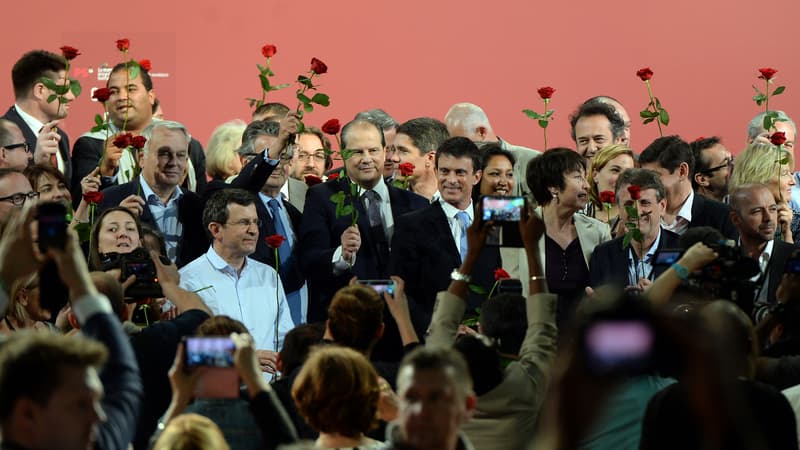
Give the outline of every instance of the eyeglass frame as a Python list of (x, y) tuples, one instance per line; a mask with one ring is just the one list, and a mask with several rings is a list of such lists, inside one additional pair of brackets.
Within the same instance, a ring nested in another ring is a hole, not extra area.
[(249, 229), (251, 225), (256, 225), (260, 229), (263, 224), (262, 219), (256, 219), (250, 220), (246, 219), (242, 219), (235, 222), (227, 222), (222, 225), (226, 225), (245, 227)]
[[(24, 206), (25, 202), (29, 199), (38, 198), (40, 197), (40, 193), (35, 191), (31, 191), (27, 193), (17, 193), (4, 197), (0, 197), (0, 201), (4, 202), (5, 201), (10, 201), (14, 206), (19, 207)], [(14, 201), (14, 197), (21, 198), (23, 199), (19, 202)], [(20, 195), (22, 197), (16, 197)]]
[(699, 171), (699, 173), (709, 175), (713, 174), (715, 172), (727, 167), (734, 167), (735, 161), (735, 159), (732, 155), (724, 164), (707, 169)]
[(28, 142), (26, 142), (28, 141), (20, 143), (7, 145), (4, 145), (1, 147), (7, 150), (14, 150), (20, 147), (24, 148), (25, 153), (32, 153), (32, 151)]

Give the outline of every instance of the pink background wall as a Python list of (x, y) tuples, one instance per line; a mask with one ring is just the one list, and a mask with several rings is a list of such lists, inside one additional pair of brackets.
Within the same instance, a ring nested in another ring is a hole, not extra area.
[[(777, 83), (787, 85), (787, 92), (771, 103), (793, 115), (800, 114), (800, 64), (794, 30), (800, 13), (800, 1), (782, 0), (770, 2), (707, 0), (634, 1), (553, 1), (406, 0), (400, 2), (353, 0), (339, 2), (277, 1), (180, 2), (139, 0), (124, 2), (48, 2), (15, 7), (17, 13), (5, 15), (3, 37), (0, 41), (0, 107), (5, 109), (13, 100), (9, 69), (24, 51), (40, 47), (54, 51), (65, 44), (77, 47), (83, 52), (74, 62), (86, 91), (76, 102), (64, 126), (73, 141), (90, 127), (92, 115), (100, 110), (90, 99), (89, 88), (103, 85), (96, 78), (97, 66), (121, 61), (113, 41), (124, 36), (131, 40), (131, 56), (152, 59), (154, 73), (169, 74), (154, 80), (157, 96), (163, 101), (166, 117), (182, 121), (204, 145), (216, 125), (235, 118), (250, 119), (250, 110), (243, 98), (260, 95), (255, 64), (261, 62), (260, 47), (267, 42), (279, 46), (273, 65), (277, 82), (289, 82), (306, 69), (312, 55), (326, 62), (331, 71), (323, 77), (322, 91), (331, 95), (332, 105), (308, 115), (307, 123), (318, 125), (332, 117), (347, 121), (359, 110), (381, 106), (400, 121), (424, 115), (442, 118), (452, 103), (469, 100), (485, 108), (498, 134), (515, 144), (541, 148), (542, 140), (540, 128), (520, 112), (524, 108), (543, 109), (535, 90), (545, 84), (557, 88), (551, 106), (556, 109), (548, 143), (572, 147), (567, 116), (587, 97), (603, 93), (621, 99), (633, 117), (632, 143), (637, 152), (658, 135), (655, 125), (642, 126), (637, 116), (647, 101), (646, 86), (633, 75), (642, 65), (654, 68), (654, 90), (673, 117), (667, 132), (689, 139), (719, 134), (735, 154), (742, 150), (747, 121), (760, 110), (751, 99), (758, 66), (778, 68)], [(270, 98), (295, 106), (293, 91), (284, 90)]]

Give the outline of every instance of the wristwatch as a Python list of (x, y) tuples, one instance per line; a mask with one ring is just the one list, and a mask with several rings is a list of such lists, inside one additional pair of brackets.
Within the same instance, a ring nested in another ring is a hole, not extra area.
[(457, 268), (452, 271), (450, 276), (451, 280), (456, 281), (462, 281), (468, 283), (471, 281), (471, 276), (466, 274), (459, 272)]
[(678, 277), (683, 280), (686, 280), (690, 274), (688, 269), (685, 267), (677, 263), (673, 263), (671, 267), (674, 269)]

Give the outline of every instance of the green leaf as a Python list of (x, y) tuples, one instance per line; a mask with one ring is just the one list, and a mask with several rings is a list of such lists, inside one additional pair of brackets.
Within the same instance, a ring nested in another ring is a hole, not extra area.
[(133, 79), (137, 78), (139, 74), (140, 70), (140, 67), (137, 61), (132, 60), (127, 64), (129, 64), (129, 68), (130, 78)]
[(266, 71), (267, 72), (265, 68), (259, 64), (257, 64), (257, 67), (260, 73), (266, 75)]
[(655, 112), (648, 110), (644, 110), (640, 112), (640, 117), (643, 118), (652, 118), (657, 116), (658, 114)]
[(774, 90), (772, 94), (773, 96), (782, 94), (785, 90), (786, 89), (785, 86), (780, 86)]
[(545, 118), (549, 118), (548, 119), (552, 116), (555, 111), (556, 110), (550, 110), (545, 113)]
[(297, 97), (298, 101), (299, 101), (305, 105), (311, 103), (311, 99), (305, 95), (301, 93), (297, 93)]
[(38, 80), (43, 84), (49, 89), (54, 90), (56, 90), (57, 84), (51, 79), (47, 77), (42, 77)]
[(643, 124), (647, 124), (654, 121), (655, 119), (655, 117), (651, 117), (644, 120), (643, 119)]
[(642, 242), (643, 240), (643, 234), (641, 230), (637, 228), (631, 231), (632, 237), (632, 238), (638, 242)]
[(346, 205), (341, 208), (341, 212), (343, 216), (349, 215), (353, 214), (354, 210), (354, 209), (352, 205)]
[(788, 156), (785, 157), (779, 161), (780, 165), (784, 165), (788, 164), (789, 160)]
[(88, 222), (77, 223), (73, 228), (77, 232), (79, 239), (81, 243), (89, 242), (92, 226), (92, 224)]
[(639, 217), (638, 209), (634, 206), (626, 205), (625, 208), (627, 214), (629, 219), (634, 220), (638, 219)]
[(48, 96), (47, 101), (49, 103), (51, 103), (57, 99), (59, 97), (55, 94), (50, 94), (52, 95)]
[(764, 116), (763, 125), (764, 129), (768, 131), (773, 128), (774, 119), (768, 114)]
[(666, 109), (661, 109), (659, 115), (659, 121), (664, 125), (668, 125), (670, 121), (670, 118), (668, 113)]
[(330, 196), (330, 200), (335, 203), (341, 203), (343, 202), (345, 197), (345, 193), (341, 191)]
[(303, 105), (305, 112), (312, 112), (314, 108), (312, 104), (311, 103), (307, 103)]
[(756, 102), (758, 106), (760, 106), (764, 100), (760, 99), (758, 99), (754, 97), (754, 99)]
[(359, 189), (359, 185), (353, 182), (350, 182), (350, 186), (351, 194), (355, 198), (358, 194)]
[(545, 119), (540, 119), (538, 122), (539, 126), (544, 129), (549, 125), (549, 121)]
[(101, 125), (105, 122), (100, 114), (96, 114), (94, 117), (95, 124), (100, 125)]
[(270, 83), (268, 77), (262, 74), (263, 75), (259, 75), (261, 86), (264, 91), (269, 91), (270, 89)]
[(632, 234), (629, 232), (624, 235), (623, 242), (623, 248), (627, 248), (631, 245), (630, 244), (632, 238)]
[(308, 77), (303, 75), (299, 75), (297, 79), (298, 82), (303, 85), (310, 89), (314, 87), (312, 83), (312, 79)]
[(487, 291), (483, 288), (480, 286), (473, 284), (469, 284), (468, 287), (470, 291), (480, 295), (486, 295)]
[(80, 85), (79, 81), (74, 79), (70, 79), (70, 84), (69, 86), (70, 90), (75, 97), (77, 97), (81, 94), (82, 90), (82, 86)]
[(289, 86), (291, 84), (287, 83), (282, 83), (284, 84), (274, 85), (272, 86), (272, 90), (278, 90), (283, 89)]
[(532, 110), (528, 109), (525, 109), (521, 111), (528, 116), (530, 118), (536, 120), (540, 119), (540, 114)]
[(320, 93), (316, 93), (311, 99), (311, 102), (318, 104), (322, 106), (329, 106), (330, 103), (329, 96), (325, 94)]
[(340, 152), (341, 156), (343, 161), (345, 161), (351, 157), (353, 152), (351, 149), (341, 149)]
[(102, 125), (97, 125), (93, 127), (92, 127), (90, 131), (93, 133), (99, 132), (104, 130), (106, 126)]
[(55, 90), (54, 88), (54, 90), (57, 95), (62, 96), (66, 94), (70, 91), (70, 86), (67, 84), (60, 84), (62, 85), (57, 85)]
[(754, 85), (751, 85), (756, 93), (759, 95), (763, 95), (761, 91), (760, 92), (759, 88)]
[(662, 109), (660, 101), (656, 96), (655, 99), (655, 105), (658, 110)]

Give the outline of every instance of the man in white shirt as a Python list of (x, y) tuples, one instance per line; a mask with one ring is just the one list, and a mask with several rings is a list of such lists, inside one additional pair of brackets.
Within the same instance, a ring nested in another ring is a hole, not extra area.
[(274, 268), (249, 258), (254, 251), (259, 237), (259, 221), (256, 209), (256, 199), (251, 193), (238, 189), (225, 189), (214, 194), (208, 202), (203, 212), (203, 223), (213, 240), (207, 252), (181, 269), (181, 287), (190, 291), (196, 291), (215, 315), (226, 315), (242, 322), (254, 338), (262, 370), (272, 371), (286, 333), (294, 327), (282, 285)]

